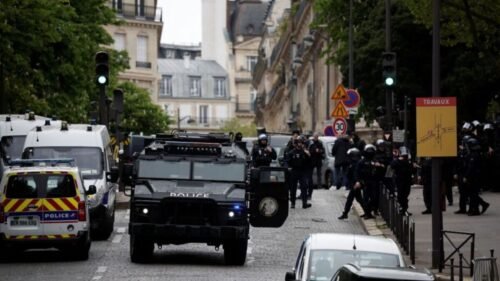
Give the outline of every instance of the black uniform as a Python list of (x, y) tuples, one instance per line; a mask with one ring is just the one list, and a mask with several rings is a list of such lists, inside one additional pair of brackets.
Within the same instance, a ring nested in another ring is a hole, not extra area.
[(411, 188), (413, 169), (413, 164), (409, 161), (407, 157), (400, 157), (392, 161), (391, 166), (394, 170), (396, 186), (397, 190), (397, 199), (400, 206), (400, 213), (406, 213), (408, 209), (408, 197), (410, 193)]
[[(360, 156), (357, 152), (348, 154), (349, 163), (346, 174), (347, 186), (349, 190), (343, 213), (338, 219), (348, 219), (348, 214), (352, 206), (354, 199), (359, 203), (365, 212), (365, 206), (364, 208), (365, 203), (363, 199), (362, 192), (362, 186), (355, 186), (355, 182), (356, 170), (360, 161), (361, 161)], [(365, 215), (360, 215), (363, 216)]]
[(259, 143), (253, 147), (251, 155), (252, 155), (252, 161), (253, 167), (270, 166), (270, 165), (272, 161), (273, 160), (277, 159), (277, 154), (275, 150), (275, 149), (268, 145), (264, 146), (263, 145)]
[[(464, 179), (463, 179), (465, 186), (469, 191), (470, 199), (470, 203), (469, 210), (468, 214), (473, 216), (483, 214), (489, 206), (489, 203), (485, 202), (479, 195), (480, 189), (481, 176), (480, 172), (481, 166), (481, 154), (480, 152), (481, 148), (477, 140), (474, 140), (478, 143), (473, 142), (473, 139), (469, 141), (469, 153), (466, 159), (466, 164), (464, 174)], [(479, 209), (479, 205), (483, 206), (482, 207), (481, 213)]]
[(365, 213), (365, 218), (373, 218), (372, 211), (376, 209), (375, 203), (374, 196), (378, 187), (378, 183), (376, 173), (376, 168), (374, 160), (373, 162), (374, 151), (373, 154), (366, 154), (365, 152), (365, 157), (357, 164), (354, 175), (354, 181), (355, 183), (359, 182), (363, 190)]
[(420, 163), (421, 169), (421, 175), (423, 187), (423, 198), (426, 209), (426, 210), (423, 211), (423, 214), (430, 214), (432, 211), (432, 162), (431, 158), (423, 158)]
[(292, 207), (293, 209), (295, 206), (297, 188), (297, 184), (300, 184), (302, 204), (303, 204), (303, 208), (307, 208), (311, 206), (311, 205), (307, 203), (308, 181), (307, 176), (307, 167), (310, 157), (307, 153), (305, 147), (297, 146), (292, 149), (286, 154), (286, 162), (289, 168), (291, 168), (290, 198)]
[(340, 189), (345, 183), (345, 175), (348, 165), (347, 155), (347, 151), (351, 148), (351, 144), (349, 139), (345, 137), (340, 137), (342, 138), (337, 139), (334, 144), (332, 148), (332, 156), (335, 157), (334, 167), (335, 181), (332, 182), (336, 185), (336, 189)]
[(309, 151), (311, 155), (311, 169), (310, 180), (312, 184), (313, 180), (312, 178), (313, 176), (314, 169), (316, 169), (317, 184), (319, 188), (320, 187), (322, 182), (321, 179), (322, 178), (321, 173), (323, 160), (325, 159), (325, 152), (323, 144), (320, 140), (312, 140), (310, 143), (309, 147)]
[(467, 205), (469, 198), (469, 190), (463, 180), (467, 164), (467, 159), (468, 155), (466, 145), (462, 144), (458, 152), (457, 159), (456, 172), (458, 185), (459, 195), (459, 209), (454, 213), (459, 214), (463, 214), (467, 213)]

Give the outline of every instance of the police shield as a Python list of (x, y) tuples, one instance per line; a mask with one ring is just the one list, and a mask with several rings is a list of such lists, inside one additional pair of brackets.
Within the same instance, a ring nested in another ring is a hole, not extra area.
[(285, 221), (288, 215), (288, 190), (289, 178), (288, 171), (286, 168), (276, 167), (262, 167), (251, 170), (251, 175), (249, 193), (250, 215), (250, 222), (253, 227), (281, 227)]

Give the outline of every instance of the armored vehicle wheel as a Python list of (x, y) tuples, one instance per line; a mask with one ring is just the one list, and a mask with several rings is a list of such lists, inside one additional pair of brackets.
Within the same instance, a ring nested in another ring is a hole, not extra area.
[(144, 263), (150, 260), (154, 251), (154, 243), (142, 237), (139, 237), (133, 234), (131, 234), (130, 239), (130, 257), (132, 262), (135, 263)]
[(223, 245), (224, 249), (224, 257), (226, 265), (244, 265), (246, 260), (247, 249), (248, 243), (248, 239), (238, 239), (226, 241)]
[(80, 243), (76, 246), (71, 254), (74, 259), (77, 260), (88, 260), (89, 256), (90, 244), (91, 246), (90, 241), (86, 241), (82, 243)]

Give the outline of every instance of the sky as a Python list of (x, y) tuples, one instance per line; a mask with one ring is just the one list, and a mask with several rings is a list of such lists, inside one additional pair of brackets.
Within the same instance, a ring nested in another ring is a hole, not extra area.
[(158, 6), (162, 8), (163, 12), (163, 30), (161, 40), (162, 43), (188, 44), (193, 44), (197, 45), (201, 40), (201, 0), (158, 0)]

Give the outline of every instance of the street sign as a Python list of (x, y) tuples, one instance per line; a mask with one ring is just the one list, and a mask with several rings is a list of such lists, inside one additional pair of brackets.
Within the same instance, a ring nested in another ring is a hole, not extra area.
[(333, 127), (329, 125), (325, 127), (324, 130), (324, 136), (334, 136), (334, 134)]
[(333, 93), (332, 92), (331, 99), (334, 100), (343, 100), (347, 99), (347, 94), (345, 89), (342, 84), (339, 84)]
[(342, 118), (348, 117), (349, 115), (349, 114), (342, 101), (338, 101), (338, 102), (331, 114), (331, 117)]
[(392, 132), (392, 136), (393, 142), (398, 143), (404, 143), (405, 137), (405, 130), (393, 130)]
[(333, 130), (334, 136), (341, 136), (346, 134), (347, 130), (347, 123), (345, 119), (343, 118), (336, 118), (333, 123)]
[(360, 96), (358, 92), (354, 89), (347, 89), (346, 93), (347, 97), (343, 102), (346, 107), (351, 108), (358, 107), (360, 103)]
[(417, 98), (416, 103), (417, 109), (416, 113), (417, 119), (417, 157), (456, 157), (457, 153), (457, 138), (456, 103), (457, 105), (456, 97), (427, 97), (423, 98)]

